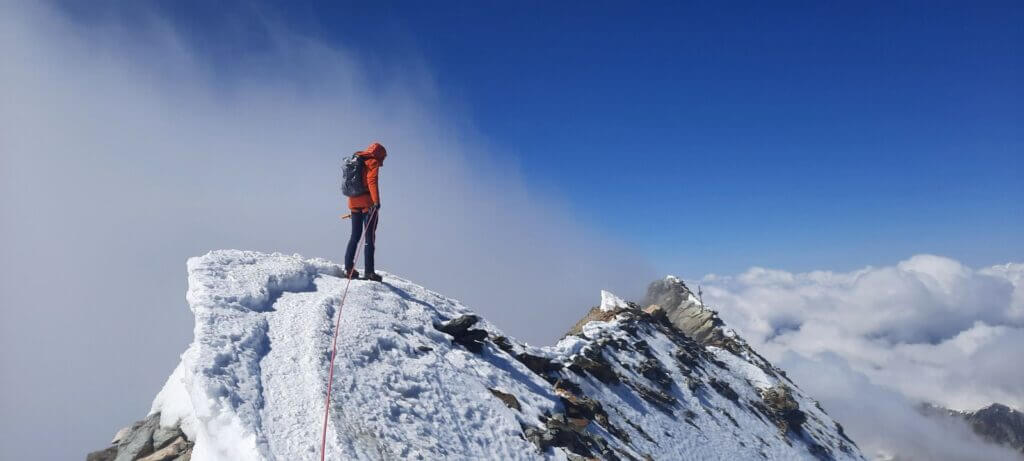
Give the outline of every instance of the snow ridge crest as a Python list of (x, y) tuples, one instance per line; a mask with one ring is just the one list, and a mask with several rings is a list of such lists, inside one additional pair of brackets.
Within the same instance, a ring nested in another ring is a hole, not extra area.
[[(329, 459), (583, 459), (634, 460), (657, 459), (780, 459), (838, 460), (863, 459), (858, 448), (817, 404), (695, 299), (682, 281), (672, 276), (652, 283), (641, 305), (601, 292), (601, 301), (555, 346), (535, 347), (518, 343), (458, 302), (393, 275), (384, 273), (384, 283), (353, 281), (338, 334), (338, 356), (327, 444)], [(330, 341), (344, 283), (339, 265), (322, 259), (222, 249), (188, 261), (188, 301), (196, 319), (193, 341), (154, 402), (148, 422), (126, 429), (106, 452), (120, 459), (136, 459), (172, 446), (193, 460), (293, 460), (318, 456)], [(183, 441), (172, 444), (156, 434), (181, 432)]]

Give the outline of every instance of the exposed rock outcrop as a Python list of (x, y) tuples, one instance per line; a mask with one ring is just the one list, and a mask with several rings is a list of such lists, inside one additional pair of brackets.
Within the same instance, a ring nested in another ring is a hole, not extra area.
[(653, 282), (649, 286), (643, 303), (651, 313), (662, 310), (669, 321), (680, 331), (702, 344), (710, 344), (724, 340), (724, 336), (721, 328), (724, 324), (715, 311), (709, 309), (702, 305), (681, 279), (669, 276), (664, 279)]
[(475, 315), (462, 315), (455, 319), (441, 324), (434, 324), (436, 329), (452, 336), (454, 343), (460, 344), (475, 353), (482, 353), (483, 341), (487, 336), (487, 332), (484, 330), (470, 328), (479, 321), (479, 317)]
[(582, 328), (589, 323), (595, 321), (608, 321), (612, 320), (620, 313), (627, 309), (619, 308), (606, 310), (598, 306), (590, 309), (587, 314), (582, 317), (564, 336), (577, 335), (582, 333)]
[(488, 388), (488, 391), (492, 393), (495, 397), (502, 401), (505, 405), (514, 410), (521, 411), (521, 406), (518, 400), (514, 395), (492, 388)]
[(193, 444), (182, 431), (179, 427), (160, 427), (160, 413), (153, 413), (145, 419), (135, 423), (118, 431), (108, 448), (87, 454), (86, 461), (189, 461), (191, 457)]
[(807, 418), (806, 414), (799, 408), (799, 404), (793, 398), (791, 389), (785, 385), (781, 385), (761, 390), (761, 394), (762, 400), (769, 412), (769, 415), (783, 433), (793, 430), (799, 430)]

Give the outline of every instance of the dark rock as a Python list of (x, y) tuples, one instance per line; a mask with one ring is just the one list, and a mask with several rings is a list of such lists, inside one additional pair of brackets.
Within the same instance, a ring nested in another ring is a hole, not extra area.
[(727, 364), (719, 360), (718, 360), (712, 356), (708, 356), (707, 361), (713, 364), (720, 369), (728, 371), (729, 369)]
[(165, 447), (145, 457), (138, 460), (139, 461), (172, 461), (179, 458), (187, 450), (191, 449), (191, 444), (183, 437), (178, 437)]
[(584, 456), (592, 456), (591, 452), (588, 447), (586, 442), (576, 430), (571, 427), (564, 414), (557, 413), (548, 418), (543, 429), (535, 428), (529, 428), (526, 433), (527, 439), (534, 443), (542, 452), (551, 447), (563, 447), (574, 453)]
[(656, 443), (656, 441), (648, 434), (644, 430), (641, 426), (627, 419), (623, 418), (623, 420), (646, 440), (652, 443)]
[(649, 359), (655, 359), (655, 356), (651, 350), (650, 346), (646, 341), (642, 340), (638, 340), (633, 343), (632, 346), (633, 349), (642, 354)]
[(742, 353), (748, 349), (743, 344), (732, 337), (720, 336), (709, 339), (706, 344), (710, 346), (718, 347), (727, 350), (733, 354), (742, 357)]
[(564, 395), (573, 395), (577, 396), (582, 395), (583, 392), (581, 387), (574, 382), (567, 379), (559, 379), (554, 383), (555, 393), (561, 396)]
[(631, 445), (632, 441), (628, 433), (620, 428), (615, 426), (609, 422), (602, 425), (606, 430), (616, 438), (620, 440), (627, 445)]
[(765, 417), (770, 417), (770, 410), (762, 402), (758, 401), (751, 401), (747, 403), (747, 409), (751, 414), (757, 418), (762, 422), (766, 422)]
[(852, 444), (856, 447), (856, 443), (851, 439), (849, 437), (845, 432), (845, 431), (844, 427), (840, 424), (841, 423), (835, 422), (835, 426), (838, 433), (843, 439)]
[(117, 446), (112, 446), (102, 450), (96, 451), (88, 454), (85, 461), (112, 461), (116, 458), (118, 451)]
[(597, 421), (603, 424), (607, 424), (607, 415), (600, 403), (587, 397), (580, 397), (569, 395), (567, 396), (560, 396), (560, 400), (565, 408), (565, 414), (567, 418), (572, 418), (588, 421)]
[[(631, 322), (627, 321), (620, 324), (619, 329), (624, 332), (632, 336), (636, 336), (639, 330), (635, 322)], [(632, 321), (632, 318), (627, 319)]]
[(673, 381), (666, 371), (662, 368), (661, 363), (655, 359), (647, 359), (639, 365), (638, 370), (643, 376), (659, 385), (662, 389), (667, 390), (671, 389), (672, 383)]
[(812, 439), (806, 441), (808, 447), (808, 451), (816, 458), (822, 461), (829, 461), (835, 459), (832, 455), (831, 450), (821, 445)]
[(761, 391), (761, 397), (764, 404), (768, 410), (768, 415), (775, 423), (783, 433), (790, 431), (799, 431), (807, 418), (806, 414), (800, 409), (798, 403), (793, 399), (791, 391), (788, 387), (780, 385), (775, 387), (765, 389)]
[(585, 373), (592, 375), (600, 381), (606, 384), (618, 384), (620, 381), (618, 374), (614, 371), (609, 363), (599, 356), (599, 359), (590, 358), (585, 355), (577, 355), (573, 357), (573, 363), (568, 367), (573, 371), (581, 375)]
[(153, 441), (153, 434), (159, 426), (160, 414), (156, 413), (132, 425), (131, 432), (123, 439), (118, 444), (118, 454), (115, 460), (120, 461), (136, 460), (154, 452)]
[(629, 382), (628, 385), (643, 399), (653, 404), (662, 411), (668, 414), (672, 414), (672, 407), (678, 402), (675, 398), (668, 394), (662, 391), (653, 389), (647, 387), (633, 382)]
[(475, 315), (469, 315), (467, 314), (442, 324), (435, 324), (434, 328), (452, 336), (454, 343), (458, 343), (474, 353), (481, 353), (484, 345), (483, 340), (487, 338), (487, 331), (478, 329), (469, 329), (479, 321), (479, 317)]
[(525, 353), (520, 353), (515, 355), (515, 358), (536, 374), (543, 376), (549, 372), (556, 372), (562, 369), (563, 367), (561, 363), (555, 362), (548, 358)]
[(713, 377), (707, 383), (717, 392), (724, 397), (734, 402), (738, 400), (738, 395), (731, 387), (728, 383)]
[(541, 375), (542, 378), (547, 382), (552, 385), (553, 385), (560, 379), (561, 379), (558, 375), (558, 373), (548, 373), (550, 374)]
[(507, 353), (512, 354), (513, 350), (513, 346), (506, 336), (498, 336), (493, 339), (494, 344), (500, 349)]
[(175, 440), (180, 437), (184, 438), (185, 434), (177, 427), (169, 428), (159, 427), (154, 431), (152, 439), (154, 450), (160, 450)]
[(419, 345), (421, 346), (417, 346), (417, 350), (421, 352), (429, 352), (433, 351), (433, 348), (423, 345)]
[(524, 437), (535, 445), (544, 453), (551, 447), (560, 447), (566, 449), (569, 453), (588, 459), (598, 458), (615, 461), (620, 459), (608, 445), (606, 441), (596, 435), (577, 429), (565, 414), (555, 413), (544, 422), (544, 427), (540, 428), (533, 426), (524, 426)]
[(581, 427), (585, 427), (589, 421), (594, 421), (605, 429), (611, 434), (628, 445), (632, 442), (628, 433), (610, 423), (608, 415), (601, 404), (597, 401), (582, 395), (582, 390), (579, 385), (569, 380), (559, 379), (554, 384), (555, 392), (560, 398), (565, 410), (566, 417), (571, 421), (576, 420)]
[(137, 428), (139, 423), (137, 423), (123, 428), (118, 431), (110, 443), (113, 445), (117, 445), (123, 440), (124, 440), (131, 434), (133, 430)]
[(190, 459), (193, 442), (189, 441), (179, 427), (166, 428), (160, 426), (160, 413), (154, 413), (144, 420), (136, 422), (118, 432), (114, 439), (114, 446), (87, 455), (86, 461), (186, 461)]
[(521, 412), (521, 406), (517, 399), (514, 395), (497, 390), (498, 389), (488, 388), (491, 393), (500, 400), (508, 407)]
[(468, 341), (461, 338), (456, 338), (453, 342), (460, 344), (468, 350), (478, 354), (482, 353), (483, 349), (484, 343), (479, 341)]
[(475, 315), (463, 315), (455, 319), (439, 325), (435, 325), (435, 328), (454, 337), (460, 336), (479, 321), (479, 317)]
[(735, 419), (727, 410), (723, 409), (719, 409), (719, 410), (736, 428), (740, 428), (739, 424), (738, 423)]
[(488, 334), (485, 330), (474, 329), (470, 329), (457, 338), (461, 342), (481, 342), (486, 339)]
[(527, 429), (524, 434), (526, 439), (535, 445), (542, 452), (548, 451), (551, 447), (558, 446), (570, 443), (561, 439), (560, 434), (548, 432), (547, 427), (545, 426), (541, 428), (532, 427)]
[(700, 359), (702, 352), (696, 344), (691, 343), (686, 347), (678, 347), (673, 354), (680, 366), (680, 368), (684, 373), (688, 373), (695, 368), (700, 367)]

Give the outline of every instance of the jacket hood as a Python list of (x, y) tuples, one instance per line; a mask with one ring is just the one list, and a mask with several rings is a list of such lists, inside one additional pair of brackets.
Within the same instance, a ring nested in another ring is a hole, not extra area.
[(362, 157), (373, 158), (382, 161), (386, 158), (387, 152), (383, 145), (377, 142), (373, 142), (364, 150), (359, 152), (358, 155)]

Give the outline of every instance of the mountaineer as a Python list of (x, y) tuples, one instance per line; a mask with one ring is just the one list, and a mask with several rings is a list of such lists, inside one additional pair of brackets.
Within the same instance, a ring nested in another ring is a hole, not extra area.
[(354, 266), (358, 245), (365, 232), (364, 279), (381, 282), (382, 277), (374, 272), (375, 233), (378, 221), (378, 215), (381, 203), (378, 185), (379, 171), (388, 153), (380, 143), (374, 142), (364, 150), (355, 152), (345, 163), (343, 167), (344, 179), (343, 192), (348, 198), (348, 206), (351, 212), (352, 229), (345, 256), (345, 273), (347, 278), (358, 278), (359, 274)]

